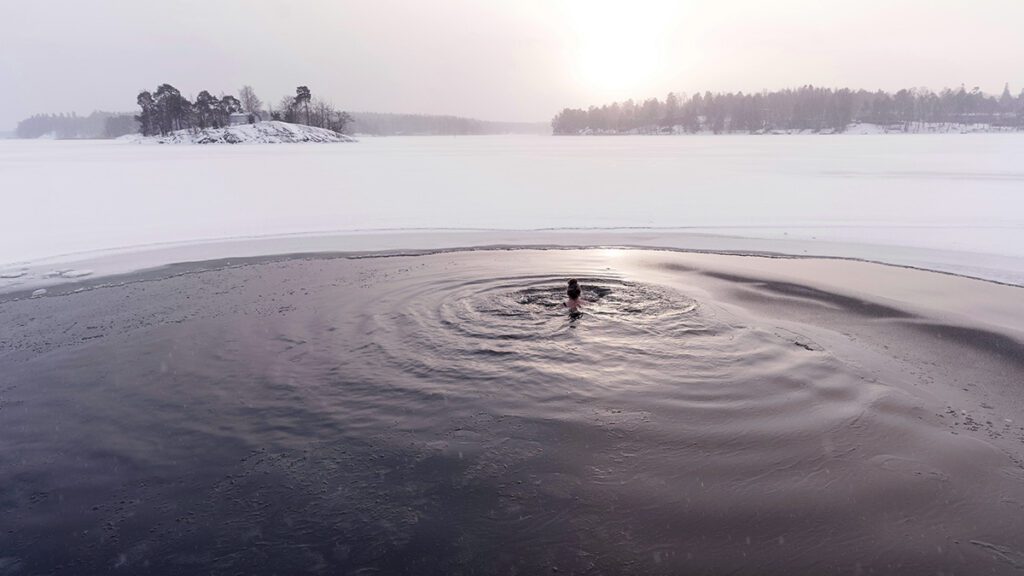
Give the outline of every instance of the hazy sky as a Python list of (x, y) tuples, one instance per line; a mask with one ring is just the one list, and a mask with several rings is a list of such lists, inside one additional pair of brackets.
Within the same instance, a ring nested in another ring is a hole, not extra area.
[(677, 92), (772, 89), (806, 84), (892, 90), (904, 87), (979, 86), (987, 92), (999, 92), (1007, 81), (1016, 95), (1024, 85), (1024, 0), (365, 0), (0, 0), (0, 130), (11, 129), (19, 119), (38, 112), (131, 111), (138, 92), (168, 81), (190, 97), (203, 89), (228, 94), (249, 83), (263, 99), (275, 102), (301, 84), (347, 110), (456, 114), (494, 120), (547, 121), (558, 109)]

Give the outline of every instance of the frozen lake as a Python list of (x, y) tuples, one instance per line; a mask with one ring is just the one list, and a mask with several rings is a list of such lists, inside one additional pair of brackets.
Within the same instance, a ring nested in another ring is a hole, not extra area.
[[(244, 247), (235, 241), (200, 256), (218, 257), (280, 251), (424, 248), (490, 244), (621, 244), (858, 257), (956, 272), (1013, 283), (1024, 283), (1024, 136), (1017, 134), (967, 135), (599, 137), (526, 136), (366, 138), (356, 144), (306, 145), (161, 146), (102, 141), (0, 141), (0, 190), (5, 213), (0, 231), (0, 274), (8, 276), (94, 257), (98, 252), (201, 241), (298, 235), (281, 241), (263, 239)], [(435, 229), (412, 234), (352, 233), (374, 229)], [(151, 264), (165, 263), (176, 256), (150, 251)]]
[[(796, 574), (821, 572), (1002, 574), (1018, 566), (1024, 545), (1019, 502), (1024, 502), (1024, 316), (1020, 288), (864, 262), (614, 249), (615, 245), (864, 258), (1024, 284), (1023, 138), (1014, 135), (865, 137), (399, 138), (330, 145), (148, 146), (101, 142), (8, 142), (0, 145), (3, 207), (0, 310), (0, 574), (190, 573), (425, 573), (733, 573)], [(581, 315), (564, 307), (565, 278), (577, 277), (585, 290)], [(414, 252), (439, 248), (496, 245), (549, 249)], [(406, 255), (358, 258), (297, 253), (384, 251)], [(112, 277), (107, 275), (175, 262), (179, 265)]]

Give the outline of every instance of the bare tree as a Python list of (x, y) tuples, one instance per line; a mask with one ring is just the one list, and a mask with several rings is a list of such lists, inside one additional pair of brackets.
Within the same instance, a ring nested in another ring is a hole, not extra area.
[(328, 124), (334, 111), (333, 105), (322, 100), (318, 99), (313, 101), (312, 109), (313, 111), (312, 125), (323, 128), (328, 128)]
[(252, 117), (260, 114), (263, 104), (261, 100), (256, 95), (252, 87), (248, 85), (244, 85), (239, 92), (239, 98), (243, 110)]
[(297, 107), (293, 97), (283, 96), (278, 106), (279, 114), (280, 119), (286, 122), (293, 123), (297, 123), (298, 119)]

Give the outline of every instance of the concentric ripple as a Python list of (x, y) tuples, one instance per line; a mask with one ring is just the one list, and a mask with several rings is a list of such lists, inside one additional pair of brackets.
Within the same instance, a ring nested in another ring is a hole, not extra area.
[(456, 331), (469, 338), (527, 340), (551, 336), (573, 325), (565, 319), (578, 320), (585, 316), (596, 322), (619, 322), (628, 316), (631, 324), (655, 330), (669, 330), (686, 326), (687, 316), (697, 308), (695, 302), (681, 295), (662, 288), (610, 278), (581, 278), (583, 304), (579, 315), (568, 315), (564, 281), (547, 277), (512, 277), (466, 282), (444, 288), (442, 300), (431, 302), (441, 326)]
[(373, 366), (373, 378), (390, 373), (390, 382), (404, 382), (419, 393), (438, 393), (450, 399), (485, 394), (503, 406), (570, 419), (578, 407), (566, 405), (566, 398), (633, 404), (640, 395), (686, 411), (710, 433), (718, 421), (730, 432), (800, 434), (823, 427), (822, 418), (837, 422), (862, 410), (872, 397), (872, 389), (849, 377), (826, 353), (795, 346), (793, 340), (770, 331), (726, 323), (703, 311), (696, 300), (670, 287), (605, 276), (580, 276), (583, 304), (578, 315), (566, 309), (565, 279), (533, 275), (451, 279), (428, 276), (380, 294), (381, 309), (360, 310), (374, 344), (362, 350), (361, 366)]

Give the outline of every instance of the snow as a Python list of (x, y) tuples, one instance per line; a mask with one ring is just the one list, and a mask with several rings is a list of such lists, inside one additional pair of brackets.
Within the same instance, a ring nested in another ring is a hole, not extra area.
[(291, 143), (308, 142), (317, 143), (354, 142), (354, 138), (321, 128), (276, 121), (266, 121), (253, 124), (236, 125), (218, 129), (188, 130), (180, 130), (164, 136), (151, 136), (147, 137), (136, 134), (128, 135), (118, 138), (119, 142), (130, 143), (157, 144), (229, 144), (252, 143)]
[(883, 125), (864, 123), (854, 123), (849, 125), (844, 132), (845, 134), (865, 135), (890, 134), (963, 134), (986, 133), (1000, 133), (1019, 132), (1021, 128), (997, 126), (981, 123), (972, 124), (956, 123), (936, 123), (912, 122), (907, 124), (901, 123), (890, 125)]
[(717, 133), (705, 127), (696, 132), (690, 132), (685, 125), (675, 125), (668, 129), (654, 128), (643, 129), (639, 128), (627, 131), (584, 129), (579, 134), (590, 136), (594, 135), (615, 136), (627, 135), (694, 136), (727, 135), (818, 135), (846, 134), (851, 135), (912, 134), (963, 134), (1024, 132), (1024, 128), (1012, 126), (999, 126), (983, 123), (923, 122), (910, 122), (887, 125), (864, 123), (851, 123), (841, 130), (830, 128), (821, 129), (797, 128), (760, 130), (753, 133), (746, 130), (733, 132), (727, 131)]
[(184, 260), (319, 250), (393, 250), (500, 244), (638, 245), (707, 250), (757, 251), (861, 258), (959, 273), (1024, 285), (1024, 134), (804, 136), (582, 137), (506, 136), (373, 138), (352, 146), (132, 146), (116, 141), (0, 141), (0, 203), (4, 208), (0, 240), (0, 290), (73, 281), (76, 271), (92, 271), (92, 276)]
[(78, 270), (70, 268), (63, 269), (53, 270), (46, 274), (47, 277), (54, 278), (62, 278), (69, 279), (86, 277), (93, 274), (93, 270)]

